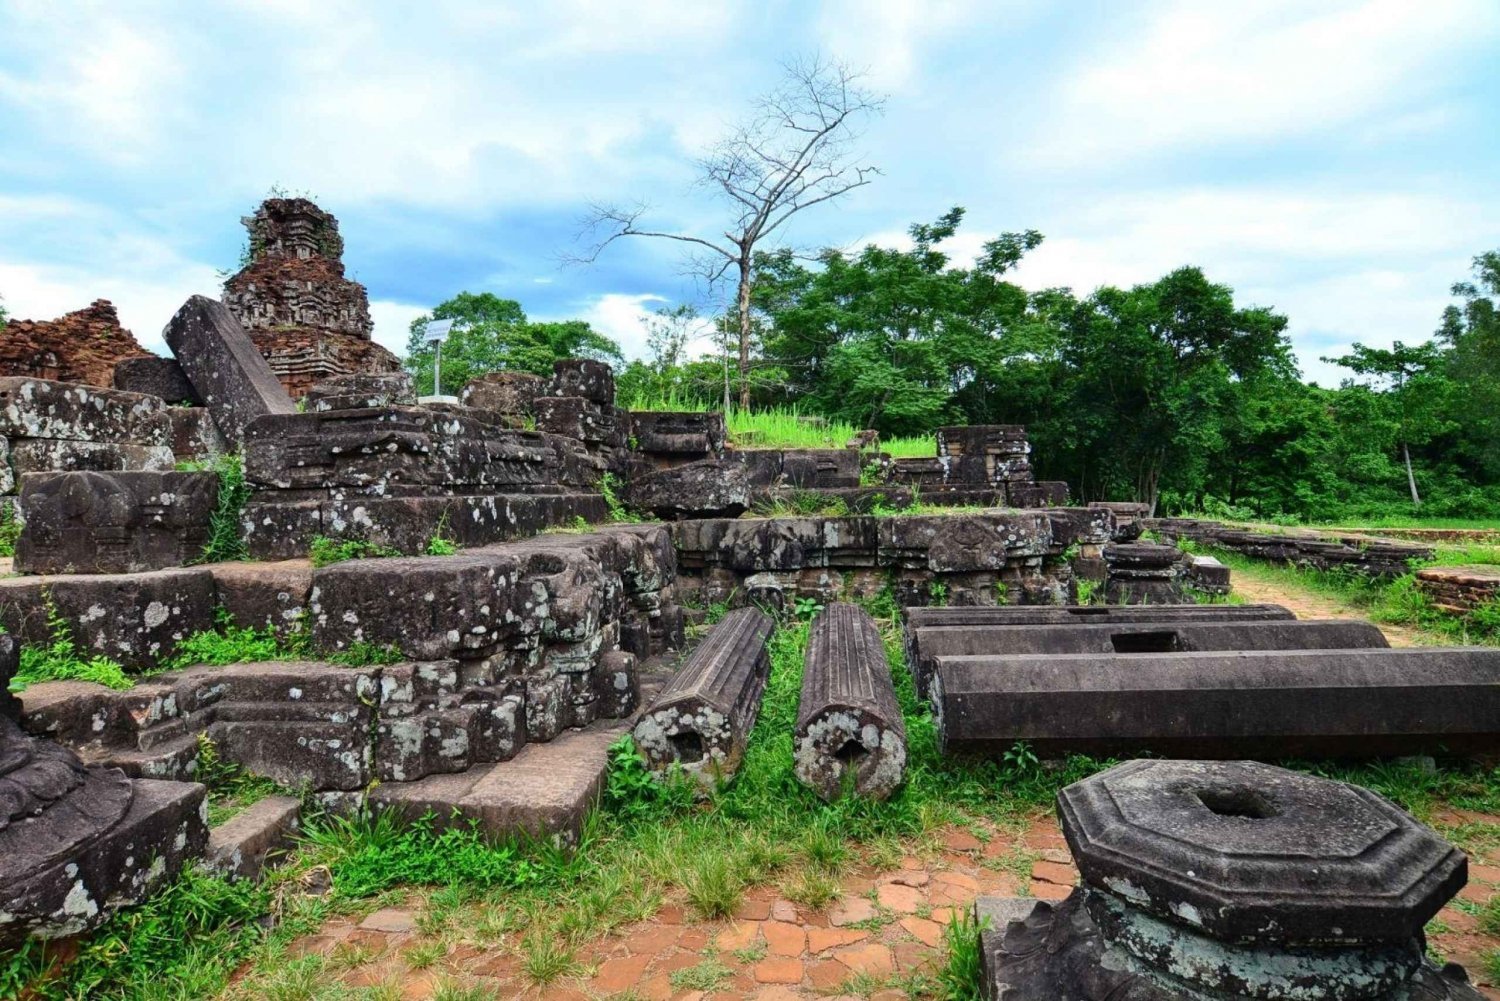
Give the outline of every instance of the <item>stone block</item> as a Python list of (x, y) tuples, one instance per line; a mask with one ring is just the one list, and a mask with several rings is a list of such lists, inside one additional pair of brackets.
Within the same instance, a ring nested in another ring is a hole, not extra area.
[(486, 374), (470, 380), (459, 393), (462, 405), (514, 415), (530, 415), (534, 413), (534, 402), (537, 397), (551, 395), (551, 385), (545, 377), (523, 372), (506, 371)]
[(0, 377), (0, 436), (14, 440), (33, 438), (164, 446), (170, 444), (170, 426), (166, 406), (159, 398), (84, 385), (20, 377)]
[(1090, 625), (1085, 624), (958, 626), (925, 626), (911, 631), (911, 667), (919, 692), (925, 694), (937, 658), (982, 658), (989, 665), (1009, 656), (1051, 654), (1126, 654), (1147, 655), (1176, 652), (1259, 650), (1337, 650), (1383, 648), (1389, 645), (1383, 633), (1371, 623), (1356, 620), (1252, 621), (1213, 621), (1196, 619)]
[(552, 395), (559, 397), (580, 397), (605, 408), (613, 408), (615, 401), (615, 383), (613, 369), (606, 363), (590, 359), (575, 359), (560, 359), (554, 363), (554, 377), (552, 381)]
[(262, 630), (269, 629), (283, 636), (305, 625), (308, 598), (312, 587), (313, 570), (310, 563), (302, 559), (268, 563), (240, 562), (216, 563), (208, 567), (213, 576), (218, 602), (234, 626)]
[(171, 427), (171, 451), (178, 461), (203, 461), (213, 459), (228, 452), (228, 446), (208, 410), (202, 407), (173, 407), (168, 410)]
[(1023, 508), (1065, 507), (1069, 501), (1069, 488), (1067, 483), (1062, 481), (1041, 481), (1033, 483), (1008, 483), (1007, 488), (1008, 499), (1011, 506)]
[(643, 714), (633, 732), (637, 747), (652, 769), (662, 771), (675, 763), (706, 786), (732, 777), (738, 766), (758, 714), (769, 670), (769, 657), (766, 646), (774, 627), (773, 619), (756, 609), (744, 608), (730, 612), (695, 650)]
[(291, 847), (300, 831), (301, 801), (291, 796), (270, 796), (251, 805), (209, 833), (206, 862), (213, 871), (232, 878), (258, 880), (277, 855)]
[(842, 489), (857, 488), (860, 484), (860, 462), (858, 453), (847, 449), (789, 449), (782, 452), (781, 481), (788, 486), (801, 489)]
[(1240, 605), (1184, 605), (1168, 607), (1134, 606), (1063, 606), (907, 607), (902, 610), (908, 632), (927, 626), (1019, 626), (1023, 625), (1205, 621), (1271, 621), (1295, 619), (1295, 615), (1283, 606), (1268, 604)]
[(533, 402), (537, 428), (541, 431), (594, 444), (603, 444), (615, 437), (616, 429), (613, 408), (604, 406), (579, 396), (544, 396), (536, 398)]
[(66, 472), (29, 474), (21, 480), (20, 506), (25, 525), (16, 545), (15, 567), (25, 573), (132, 573), (186, 565), (201, 558), (209, 537), (211, 519), (218, 502), (219, 481), (216, 474), (165, 472)]
[(19, 645), (13, 636), (0, 634), (0, 717), (8, 718), (14, 721), (20, 721), (21, 703), (9, 689), (9, 683), (19, 669)]
[(193, 633), (214, 628), (215, 590), (212, 575), (203, 567), (115, 575), (58, 575), (0, 578), (0, 624), (24, 644), (45, 645), (53, 640), (48, 625), (49, 603), (68, 626), (80, 656), (108, 656), (131, 670), (154, 667), (174, 654), (180, 641)]
[(172, 448), (160, 445), (147, 446), (106, 442), (87, 442), (63, 439), (21, 439), (11, 444), (10, 467), (17, 478), (32, 472), (62, 472), (85, 471), (113, 472), (124, 471), (172, 471), (176, 462)]
[(381, 373), (360, 373), (335, 376), (312, 386), (304, 396), (305, 409), (315, 412), (416, 405), (417, 399), (411, 375), (403, 371)]
[(658, 470), (631, 478), (627, 496), (631, 507), (667, 520), (691, 518), (736, 518), (750, 505), (750, 489), (744, 468), (738, 464), (716, 460), (703, 460)]
[(1346, 650), (1260, 650), (1212, 653), (1037, 655), (988, 658), (936, 658), (930, 686), (944, 751), (999, 755), (1024, 740), (1041, 755), (1152, 753), (1171, 757), (1251, 758), (1408, 756), (1422, 754), (1491, 754), (1500, 748), (1500, 650), (1481, 648), (1407, 648)]
[(716, 412), (663, 412), (631, 411), (630, 416), (630, 434), (632, 450), (648, 454), (705, 456), (722, 454), (727, 436), (727, 432), (723, 414)]
[(158, 397), (170, 405), (202, 406), (202, 402), (176, 359), (144, 356), (124, 359), (116, 363), (113, 372), (113, 387), (118, 390)]
[(242, 326), (221, 303), (195, 295), (182, 306), (163, 331), (163, 336), (227, 442), (237, 448), (243, 439), (246, 426), (255, 418), (270, 414), (291, 414), (295, 410), (293, 402)]
[(799, 709), (794, 738), (794, 767), (798, 780), (832, 802), (846, 791), (872, 799), (886, 799), (903, 781), (906, 756), (904, 721), (895, 694), (882, 640), (873, 619), (858, 606), (836, 602), (827, 606), (813, 622), (807, 647)]

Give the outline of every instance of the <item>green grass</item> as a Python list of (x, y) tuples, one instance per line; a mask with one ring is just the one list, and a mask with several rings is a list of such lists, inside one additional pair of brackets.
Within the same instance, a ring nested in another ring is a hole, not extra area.
[(244, 506), (251, 494), (251, 489), (245, 480), (242, 454), (228, 453), (206, 461), (187, 461), (176, 464), (177, 471), (217, 473), (220, 482), (217, 506), (211, 517), (209, 538), (202, 557), (202, 562), (215, 562), (245, 560), (249, 558), (248, 550), (242, 534), (241, 517)]
[(72, 680), (87, 681), (122, 690), (130, 688), (135, 683), (120, 663), (101, 655), (88, 655), (77, 648), (68, 622), (58, 610), (49, 593), (43, 590), (43, 601), (47, 616), (48, 642), (44, 645), (21, 645), (18, 669), (9, 684), (9, 689), (16, 693), (34, 684), (50, 681)]
[[(1044, 764), (1022, 746), (1000, 761), (959, 760), (939, 755), (932, 717), (918, 702), (902, 660), (894, 603), (887, 593), (870, 605), (880, 620), (908, 733), (908, 781), (889, 799), (879, 804), (848, 797), (827, 805), (795, 780), (791, 747), (809, 625), (789, 622), (771, 637), (772, 666), (761, 711), (735, 782), (698, 798), (681, 777), (663, 782), (651, 777), (627, 741), (612, 748), (604, 807), (587, 818), (576, 851), (540, 841), (492, 841), (473, 828), (399, 824), (387, 817), (311, 818), (301, 850), (263, 889), (206, 886), (195, 876), (188, 881), (203, 904), (193, 914), (192, 930), (167, 949), (153, 932), (138, 950), (135, 929), (182, 925), (183, 895), (157, 897), (87, 941), (81, 958), (40, 987), (40, 997), (156, 998), (191, 963), (189, 996), (214, 996), (240, 962), (249, 963), (235, 996), (263, 997), (286, 969), (286, 941), (330, 914), (362, 912), (416, 884), (440, 888), (431, 897), (443, 935), (514, 953), (528, 977), (539, 984), (576, 973), (579, 950), (595, 937), (652, 914), (664, 899), (683, 901), (703, 913), (724, 914), (748, 888), (775, 884), (807, 906), (827, 906), (841, 889), (837, 876), (856, 865), (884, 864), (927, 843), (939, 828), (991, 821), (1012, 830), (1051, 805), (1058, 789), (1109, 764), (1080, 757)], [(1500, 773), (1468, 765), (1425, 769), (1418, 762), (1380, 762), (1356, 766), (1301, 765), (1309, 770), (1370, 786), (1426, 818), (1445, 805), (1483, 812), (1500, 812)], [(973, 929), (961, 926), (951, 936), (950, 962), (924, 990), (953, 1001), (974, 997)], [(36, 948), (0, 971), (0, 996), (35, 972)], [(332, 881), (328, 892), (312, 897), (298, 891), (306, 874), (325, 870)], [(269, 929), (258, 920), (275, 908), (279, 920)], [(331, 988), (335, 972), (308, 975)]]
[(14, 498), (10, 498), (9, 502), (0, 507), (0, 557), (14, 557), (16, 543), (19, 537), (22, 526), (16, 517), (14, 507)]
[(1433, 643), (1467, 645), (1472, 644), (1500, 646), (1500, 600), (1490, 602), (1465, 616), (1455, 616), (1438, 608), (1417, 588), (1415, 571), (1390, 580), (1378, 580), (1355, 572), (1343, 570), (1321, 570), (1256, 560), (1230, 550), (1207, 550), (1230, 567), (1233, 575), (1272, 583), (1278, 586), (1297, 588), (1344, 602), (1361, 612), (1375, 622), (1411, 628)]
[(309, 550), (309, 559), (315, 568), (325, 567), (336, 563), (357, 559), (398, 557), (404, 555), (396, 549), (360, 539), (335, 539), (320, 535), (312, 539)]
[[(726, 423), (732, 442), (743, 447), (776, 448), (841, 448), (863, 429), (848, 423), (801, 413), (796, 407), (778, 407), (747, 412), (731, 409), (726, 414)], [(698, 400), (683, 399), (671, 395), (620, 401), (620, 405), (634, 411), (674, 411), (699, 413), (721, 409)], [(928, 436), (882, 438), (879, 449), (895, 457), (936, 457), (936, 436)]]

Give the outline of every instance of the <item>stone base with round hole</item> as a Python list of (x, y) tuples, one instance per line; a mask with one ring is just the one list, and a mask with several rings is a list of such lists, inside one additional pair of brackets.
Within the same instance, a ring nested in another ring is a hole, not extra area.
[(984, 976), (994, 1001), (1220, 1001), (1296, 999), (1300, 1001), (1427, 1001), (1481, 998), (1456, 965), (1439, 969), (1425, 958), (1424, 925), (1467, 881), (1465, 855), (1390, 802), (1363, 788), (1252, 762), (1131, 761), (1066, 788), (1057, 796), (1060, 820), (1083, 883), (1061, 904), (1037, 903), (1024, 918), (984, 932)]

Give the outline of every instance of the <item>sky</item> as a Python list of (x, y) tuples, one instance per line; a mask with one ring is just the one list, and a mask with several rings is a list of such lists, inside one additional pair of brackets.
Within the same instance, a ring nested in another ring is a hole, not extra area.
[(778, 81), (785, 60), (819, 54), (857, 68), (887, 103), (859, 141), (883, 176), (840, 202), (798, 216), (785, 241), (803, 247), (900, 244), (908, 227), (964, 205), (965, 226), (946, 248), (962, 265), (995, 233), (1037, 228), (1047, 239), (1013, 274), (1027, 288), (1133, 285), (1189, 263), (1236, 290), (1237, 302), (1284, 311), (1305, 375), (1333, 386), (1343, 373), (1319, 360), (1357, 342), (1378, 345), (1428, 338), (1473, 256), (1500, 245), (1500, 6), (1495, 0), (1245, 0), (1239, 3), (1097, 0), (644, 2), (551, 0), (547, 3), (206, 0), (179, 3), (0, 0), (0, 300), (13, 318), (47, 319), (107, 297), (146, 347), (165, 353), (159, 330), (190, 294), (214, 294), (246, 241), (240, 219), (274, 188), (312, 197), (340, 219), (348, 274), (368, 287), (377, 340), (400, 352), (409, 320), (461, 290), (513, 297), (536, 319), (585, 318), (639, 357), (650, 310), (684, 301), (708, 306), (669, 242), (622, 240), (589, 267), (567, 263), (592, 203), (643, 204), (660, 227), (715, 235), (726, 213), (694, 179), (694, 159)]

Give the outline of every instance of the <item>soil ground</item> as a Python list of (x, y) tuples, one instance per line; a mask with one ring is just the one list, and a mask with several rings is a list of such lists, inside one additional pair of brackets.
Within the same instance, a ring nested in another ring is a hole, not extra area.
[[(539, 987), (524, 974), (519, 939), (480, 943), (463, 929), (431, 929), (424, 919), (424, 896), (416, 891), (359, 917), (338, 919), (294, 945), (294, 952), (326, 955), (326, 986), (378, 988), (380, 997), (418, 999), (536, 998), (551, 1001), (622, 998), (646, 1001), (711, 1001), (752, 998), (762, 1001), (826, 998), (902, 1001), (910, 991), (928, 992), (913, 975), (933, 971), (944, 962), (943, 923), (980, 895), (1026, 895), (1052, 900), (1067, 895), (1077, 876), (1054, 817), (1041, 812), (1012, 830), (986, 825), (963, 829), (950, 826), (907, 846), (908, 854), (891, 868), (858, 869), (843, 878), (840, 897), (823, 910), (812, 910), (783, 899), (773, 885), (751, 889), (731, 920), (700, 921), (670, 896), (653, 918), (597, 938), (579, 952), (577, 972)], [(1470, 883), (1430, 926), (1430, 947), (1437, 955), (1463, 964), (1486, 997), (1500, 1000), (1500, 986), (1487, 971), (1486, 958), (1500, 948), (1500, 937), (1480, 932), (1478, 911), (1500, 888), (1500, 817), (1449, 810), (1432, 817), (1438, 828), (1486, 832), (1474, 840), (1491, 847), (1471, 854)], [(1359, 613), (1331, 598), (1242, 575), (1234, 587), (1247, 601), (1284, 603), (1303, 618), (1357, 618)], [(1383, 627), (1394, 646), (1431, 642), (1413, 630)]]

